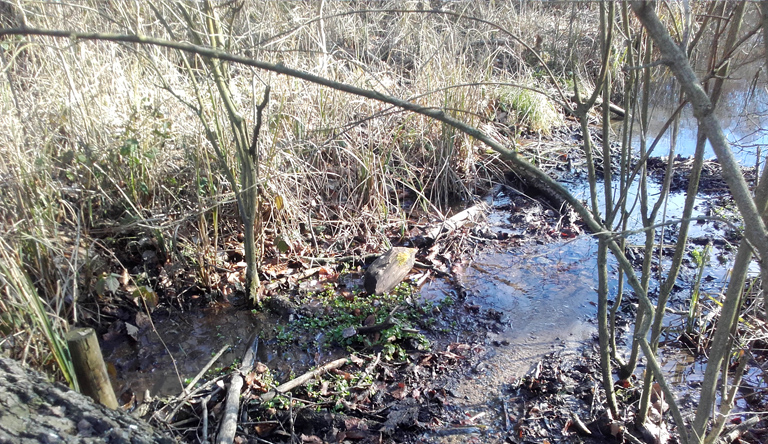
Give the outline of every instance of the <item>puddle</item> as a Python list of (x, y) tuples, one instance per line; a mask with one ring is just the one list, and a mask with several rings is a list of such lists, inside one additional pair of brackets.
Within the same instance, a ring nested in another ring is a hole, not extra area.
[(545, 245), (526, 246), (519, 251), (481, 254), (464, 273), (464, 284), (470, 291), (469, 300), (474, 299), (481, 305), (504, 313), (509, 319), (504, 322), (506, 330), (499, 335), (508, 340), (531, 335), (544, 335), (566, 329), (595, 315), (594, 306), (589, 303), (595, 299), (592, 287), (596, 281), (596, 243), (587, 236), (570, 242)]
[[(480, 305), (482, 311), (495, 310), (503, 314), (500, 319), (498, 332), (489, 333), (489, 345), (480, 361), (466, 378), (455, 379), (449, 388), (455, 397), (451, 409), (464, 412), (467, 416), (484, 415), (481, 424), (501, 426), (503, 416), (498, 406), (507, 386), (530, 371), (533, 365), (548, 353), (563, 349), (575, 350), (597, 332), (591, 320), (596, 317), (595, 292), (593, 286), (596, 281), (596, 242), (588, 236), (569, 241), (545, 245), (531, 245), (511, 252), (491, 252), (482, 254), (461, 274), (467, 293), (467, 303)], [(466, 436), (432, 436), (440, 442), (463, 442)]]
[(154, 323), (157, 333), (148, 325), (137, 333), (135, 340), (125, 335), (103, 344), (104, 357), (109, 368), (113, 369), (114, 386), (122, 393), (132, 392), (140, 403), (147, 391), (153, 397), (175, 396), (181, 393), (184, 380), (195, 376), (226, 343), (231, 346), (221, 357), (213, 367), (224, 367), (241, 358), (253, 334), (259, 330), (260, 318), (247, 310), (240, 310), (228, 305), (203, 310), (156, 317)]

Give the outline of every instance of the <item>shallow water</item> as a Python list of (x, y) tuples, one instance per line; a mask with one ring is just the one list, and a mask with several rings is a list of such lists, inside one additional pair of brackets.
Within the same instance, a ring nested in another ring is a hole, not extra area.
[[(768, 92), (765, 75), (760, 73), (765, 61), (760, 59), (747, 63), (735, 63), (729, 76), (730, 80), (724, 83), (723, 90), (719, 105), (714, 111), (737, 160), (744, 166), (754, 166), (758, 155), (765, 157), (767, 153), (763, 147), (768, 144)], [(648, 147), (652, 144), (668, 118), (678, 105), (675, 94), (675, 79), (669, 79), (655, 90), (665, 92), (651, 96), (651, 115), (649, 123)], [(676, 141), (676, 153), (684, 157), (692, 156), (695, 152), (697, 123), (689, 104), (681, 112), (680, 128)], [(661, 138), (653, 156), (667, 156), (672, 131), (667, 131)], [(705, 153), (705, 159), (714, 159), (715, 155), (708, 141)], [(634, 141), (635, 146), (639, 147), (639, 136)]]
[[(596, 280), (595, 242), (586, 236), (572, 241), (546, 245), (530, 245), (514, 251), (482, 253), (462, 274), (464, 285), (468, 292), (467, 303), (478, 304), (483, 312), (490, 309), (503, 313), (498, 333), (490, 333), (489, 343), (480, 362), (466, 378), (458, 378), (450, 389), (454, 395), (454, 408), (465, 411), (467, 416), (484, 414), (479, 423), (490, 426), (501, 424), (502, 417), (497, 405), (507, 385), (526, 374), (546, 353), (566, 349), (574, 350), (597, 333), (592, 321), (596, 315), (595, 292), (592, 286)], [(443, 436), (431, 438), (444, 442), (460, 442), (466, 436)]]
[(192, 312), (162, 316), (154, 320), (155, 332), (150, 325), (136, 333), (136, 340), (126, 337), (103, 344), (104, 357), (109, 368), (113, 369), (113, 381), (121, 393), (132, 393), (140, 403), (147, 391), (153, 397), (179, 395), (185, 379), (194, 377), (224, 345), (231, 345), (212, 368), (221, 368), (241, 358), (259, 324), (259, 317), (246, 310), (239, 310), (229, 305)]

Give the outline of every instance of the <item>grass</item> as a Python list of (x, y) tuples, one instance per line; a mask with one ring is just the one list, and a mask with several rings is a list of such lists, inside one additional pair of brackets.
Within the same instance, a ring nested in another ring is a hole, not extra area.
[(515, 127), (522, 127), (529, 131), (548, 134), (552, 128), (563, 125), (563, 114), (548, 97), (525, 87), (503, 87), (499, 94), (499, 109), (508, 114), (507, 118)]
[[(50, 329), (19, 321), (33, 310), (11, 298), (5, 303), (0, 344), (11, 356), (48, 368), (57, 346), (55, 336), (74, 324), (104, 324), (113, 320), (100, 309), (106, 304), (124, 305), (132, 296), (123, 284), (104, 292), (105, 276), (126, 274), (157, 292), (158, 304), (179, 305), (185, 302), (173, 288), (189, 284), (190, 275), (202, 288), (213, 288), (217, 253), (239, 243), (240, 227), (230, 181), (204, 132), (200, 116), (205, 116), (218, 136), (225, 160), (238, 173), (229, 121), (207, 67), (198, 59), (162, 48), (100, 42), (17, 36), (1, 40), (4, 82), (0, 84), (0, 232), (7, 251), (0, 260), (17, 277), (3, 283), (3, 294), (37, 294), (42, 305), (34, 315), (49, 319)], [(359, 249), (364, 253), (378, 251), (390, 244), (390, 228), (409, 229), (403, 200), (432, 213), (468, 199), (504, 176), (505, 164), (469, 138), (431, 120), (295, 79), (230, 65), (228, 83), (234, 104), (253, 129), (253, 111), (267, 84), (272, 87), (259, 146), (261, 255), (267, 259), (278, 254), (271, 246), (276, 235), (289, 246), (280, 257), (299, 253), (321, 255)], [(496, 105), (506, 93), (497, 83), (535, 75), (538, 67), (526, 65), (521, 45), (499, 37), (495, 29), (483, 23), (435, 13), (398, 13), (384, 10), (409, 8), (407, 1), (376, 3), (380, 11), (348, 14), (355, 5), (345, 2), (328, 2), (321, 32), (314, 5), (290, 2), (247, 2), (241, 11), (218, 6), (226, 47), (234, 53), (309, 71), (343, 82), (409, 98), (427, 107), (440, 107), (473, 125), (492, 128)], [(168, 2), (138, 3), (86, 1), (71, 5), (18, 1), (30, 27), (142, 34), (171, 39), (187, 39), (190, 31), (177, 4)], [(542, 6), (527, 5), (523, 11), (510, 4), (445, 3), (442, 7), (495, 22), (533, 44), (538, 34), (563, 35), (569, 17), (557, 18)], [(558, 76), (567, 73), (557, 46), (545, 39), (540, 49)], [(159, 262), (146, 262), (135, 244), (152, 244)], [(167, 272), (176, 281), (161, 288), (159, 275)], [(182, 3), (192, 15), (200, 13), (197, 2)], [(581, 10), (585, 23), (597, 20)], [(520, 113), (526, 120), (541, 111)], [(35, 347), (20, 345), (20, 336)], [(542, 120), (535, 130), (547, 131)], [(577, 32), (590, 33), (586, 25)]]

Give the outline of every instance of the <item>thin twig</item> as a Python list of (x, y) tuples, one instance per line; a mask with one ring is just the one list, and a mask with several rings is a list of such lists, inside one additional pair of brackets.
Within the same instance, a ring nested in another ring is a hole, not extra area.
[(189, 392), (197, 383), (207, 372), (216, 361), (230, 348), (230, 344), (225, 344), (209, 361), (192, 380), (183, 390), (181, 394), (176, 398), (179, 400), (182, 398), (187, 396)]

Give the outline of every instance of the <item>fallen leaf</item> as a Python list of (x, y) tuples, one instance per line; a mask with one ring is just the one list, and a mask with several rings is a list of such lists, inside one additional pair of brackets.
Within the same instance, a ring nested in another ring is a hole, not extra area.
[(406, 388), (404, 383), (398, 383), (396, 389), (390, 392), (390, 393), (395, 399), (402, 400), (406, 397)]
[(141, 330), (151, 327), (151, 320), (149, 316), (145, 313), (143, 312), (137, 312), (135, 318), (135, 322), (137, 327)]
[(363, 365), (365, 361), (361, 358), (357, 357), (354, 353), (350, 356), (350, 360), (355, 364), (358, 366), (362, 366)]
[(323, 444), (323, 440), (318, 437), (314, 435), (312, 435), (308, 436), (303, 434), (302, 433), (301, 438), (303, 444)]
[(127, 334), (133, 338), (134, 340), (138, 341), (138, 338), (139, 328), (131, 324), (127, 323), (125, 324), (126, 328)]
[(234, 284), (241, 283), (241, 274), (238, 272), (229, 272), (231, 273), (227, 273), (227, 282)]
[(360, 440), (365, 438), (369, 435), (368, 434), (361, 430), (348, 430), (344, 433), (346, 434), (346, 439), (356, 440)]
[(127, 269), (124, 268), (120, 277), (120, 283), (124, 288), (127, 287), (131, 280), (130, 276)]
[(126, 332), (126, 328), (124, 322), (119, 319), (111, 324), (107, 332), (103, 336), (103, 341), (111, 341), (119, 338)]
[(259, 436), (263, 438), (268, 436), (276, 429), (278, 424), (274, 423), (260, 423), (262, 424), (257, 424), (254, 428), (256, 432)]

